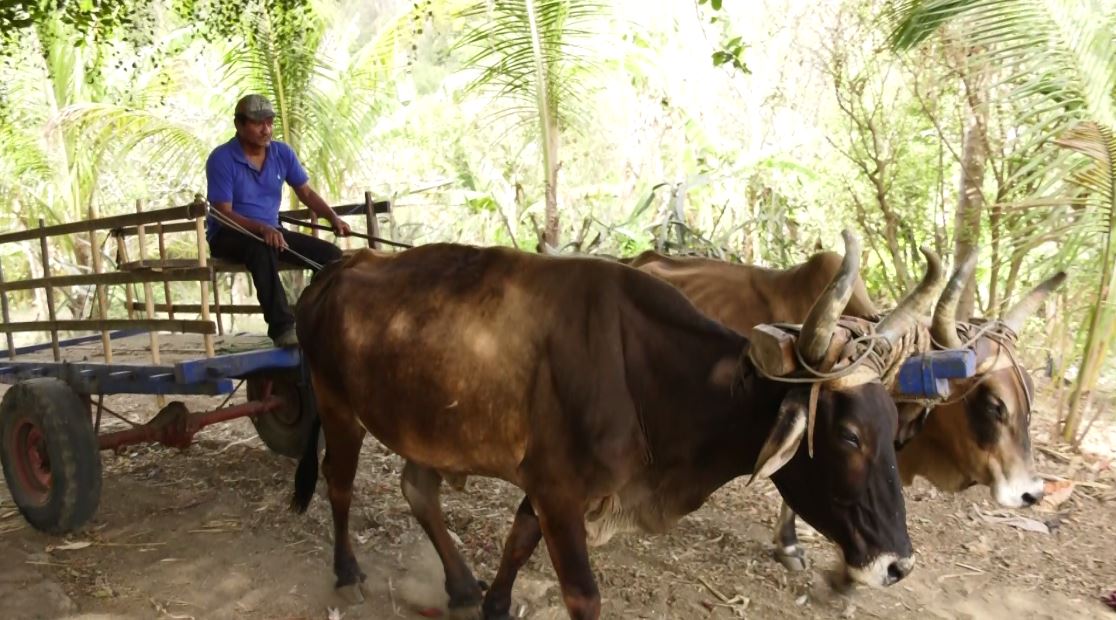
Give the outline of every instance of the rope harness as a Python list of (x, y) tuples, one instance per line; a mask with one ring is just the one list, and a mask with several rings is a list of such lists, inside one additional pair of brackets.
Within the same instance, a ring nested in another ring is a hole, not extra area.
[[(832, 370), (824, 371), (807, 362), (795, 346), (794, 351), (798, 369), (794, 376), (778, 376), (768, 373), (754, 357), (754, 349), (749, 351), (749, 359), (758, 373), (765, 378), (777, 382), (799, 385), (810, 385), (807, 424), (808, 452), (813, 457), (813, 439), (818, 393), (822, 384), (850, 376), (862, 365), (876, 373), (885, 386), (892, 384), (904, 359), (910, 354), (935, 349), (943, 350), (948, 348), (934, 339), (929, 330), (922, 326), (910, 330), (894, 344), (875, 332), (876, 324), (865, 320), (842, 317), (837, 324), (849, 333), (851, 338), (844, 346), (840, 359)], [(958, 323), (957, 327), (962, 339), (962, 347), (975, 349), (981, 337), (998, 344), (995, 356), (987, 365), (988, 369), (972, 382), (958, 395), (944, 400), (893, 396), (896, 403), (916, 403), (922, 406), (924, 415), (933, 407), (947, 405), (966, 400), (976, 389), (990, 379), (1000, 364), (1001, 356), (1005, 356), (1025, 395), (1028, 412), (1033, 404), (1033, 394), (1025, 379), (1022, 367), (1014, 351), (1018, 336), (1009, 326), (998, 319), (980, 323)], [(801, 331), (801, 325), (777, 323), (772, 326), (797, 336)], [(845, 359), (852, 360), (843, 364), (839, 363)]]

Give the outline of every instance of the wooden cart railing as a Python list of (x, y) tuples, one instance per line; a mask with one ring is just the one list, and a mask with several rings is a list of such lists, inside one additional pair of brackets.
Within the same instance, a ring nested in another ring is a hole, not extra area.
[[(221, 305), (217, 274), (245, 272), (244, 266), (209, 258), (205, 234), (206, 202), (199, 197), (189, 205), (147, 211), (142, 202), (137, 202), (135, 213), (48, 226), (40, 219), (37, 228), (0, 234), (0, 245), (37, 241), (43, 276), (7, 282), (0, 264), (0, 310), (9, 358), (14, 358), (17, 351), (12, 334), (23, 332), (48, 332), (54, 360), (61, 361), (63, 353), (60, 332), (100, 332), (105, 363), (112, 363), (112, 330), (147, 331), (151, 340), (152, 363), (159, 364), (159, 332), (200, 334), (203, 338), (207, 357), (214, 356), (214, 335), (222, 333), (221, 313), (253, 314), (261, 312), (257, 305)], [(52, 275), (51, 239), (66, 235), (86, 235), (91, 249), (91, 273)], [(94, 318), (59, 319), (55, 303), (56, 288), (95, 286)], [(47, 320), (12, 321), (9, 292), (41, 289), (45, 295)], [(339, 205), (333, 208), (343, 217), (362, 216), (368, 234), (375, 238), (380, 233), (376, 214), (390, 213), (390, 201), (373, 201), (371, 193), (366, 192), (363, 203)], [(173, 258), (168, 255), (168, 238), (176, 234), (192, 234), (195, 256)], [(179, 303), (173, 300), (171, 282), (198, 282), (197, 303)], [(127, 318), (113, 317), (107, 292), (109, 286), (123, 286)], [(103, 241), (116, 240), (116, 266), (106, 270), (101, 250)], [(298, 219), (309, 220), (313, 215), (309, 209), (282, 212)], [(129, 254), (129, 240), (134, 240), (138, 253), (134, 261)], [(163, 303), (156, 302), (155, 287), (162, 288)], [(284, 263), (283, 269), (302, 269)], [(195, 319), (182, 319), (183, 315), (199, 316)], [(156, 250), (149, 245), (152, 237), (156, 242)]]

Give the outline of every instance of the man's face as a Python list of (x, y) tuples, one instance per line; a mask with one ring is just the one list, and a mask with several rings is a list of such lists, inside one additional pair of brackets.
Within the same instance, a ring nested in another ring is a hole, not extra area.
[(247, 118), (241, 118), (236, 121), (237, 136), (243, 142), (255, 146), (266, 148), (270, 143), (273, 131), (273, 117), (258, 121)]

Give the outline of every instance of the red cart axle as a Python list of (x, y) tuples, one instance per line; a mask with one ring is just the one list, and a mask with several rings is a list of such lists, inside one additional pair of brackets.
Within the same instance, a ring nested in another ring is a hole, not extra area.
[(258, 416), (276, 410), (283, 404), (283, 400), (276, 396), (268, 396), (261, 399), (234, 406), (196, 413), (190, 413), (183, 402), (177, 401), (172, 402), (159, 411), (149, 422), (129, 429), (98, 436), (98, 443), (101, 450), (117, 449), (124, 446), (144, 443), (157, 442), (169, 447), (187, 448), (191, 443), (194, 436), (200, 429), (213, 424), (245, 416)]

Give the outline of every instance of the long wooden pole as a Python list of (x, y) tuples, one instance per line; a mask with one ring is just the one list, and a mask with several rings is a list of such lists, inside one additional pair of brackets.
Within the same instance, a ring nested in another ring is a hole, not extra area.
[[(132, 302), (135, 297), (135, 291), (132, 279), (130, 277), (124, 281), (126, 311), (129, 319), (135, 319), (135, 314), (132, 308)], [(127, 239), (122, 236), (117, 236), (117, 253), (118, 263), (122, 264), (129, 261), (127, 246)], [(111, 274), (114, 275), (126, 275), (124, 274)], [(125, 274), (129, 276), (132, 274)]]
[[(143, 285), (144, 293), (145, 313), (147, 320), (155, 320), (153, 283), (146, 281)], [(157, 330), (148, 331), (151, 350), (151, 360), (153, 365), (158, 366), (162, 362), (159, 347), (159, 335)], [(137, 226), (138, 255), (141, 262), (146, 260), (147, 256), (145, 225), (141, 224)], [(162, 408), (165, 404), (165, 399), (163, 395), (155, 395), (156, 407)], [(136, 199), (136, 213), (143, 213), (143, 199)]]
[[(89, 238), (94, 275), (100, 275), (103, 270), (103, 259), (97, 241), (96, 230), (89, 230)], [(98, 311), (98, 319), (107, 321), (107, 312), (108, 306), (106, 289), (102, 283), (95, 286)], [(110, 335), (107, 330), (101, 329), (101, 336), (104, 361), (111, 364), (113, 358)]]
[[(2, 318), (5, 325), (10, 324), (10, 318), (7, 291), (0, 291), (0, 314), (2, 314)], [(9, 358), (14, 360), (15, 354), (14, 337), (9, 331), (6, 335), (6, 340)], [(0, 261), (0, 283), (2, 283), (4, 278), (3, 272), (2, 261)]]
[[(53, 288), (49, 284), (44, 287), (45, 291), (48, 314), (48, 318), (51, 324), (50, 330), (53, 356), (54, 361), (61, 361), (56, 314), (53, 295)], [(38, 221), (40, 234), (39, 238), (40, 242), (41, 257), (44, 276), (49, 281), (51, 274), (49, 251), (45, 229), (45, 220), (40, 217)]]
[(368, 241), (368, 247), (375, 249), (380, 249), (381, 245), (375, 238), (380, 236), (377, 218), (375, 213), (374, 202), (372, 198), (372, 192), (366, 191), (364, 195), (365, 199), (365, 205), (366, 229), (369, 236)]
[[(150, 281), (143, 283), (145, 310), (145, 315), (148, 320), (154, 320), (154, 308), (153, 285)], [(149, 332), (149, 339), (151, 350), (151, 360), (154, 365), (160, 365), (159, 339), (157, 331), (153, 330)], [(146, 242), (145, 225), (138, 225), (138, 256), (141, 261), (146, 260)], [(139, 198), (136, 202), (136, 213), (143, 213), (143, 200)]]
[[(158, 241), (158, 245), (160, 260), (160, 268), (165, 270), (167, 258), (167, 254), (165, 242), (164, 227), (163, 222), (157, 223)], [(168, 318), (174, 319), (172, 295), (170, 281), (164, 278), (164, 299), (167, 305), (172, 307), (168, 312)]]
[(219, 335), (224, 335), (224, 331), (222, 317), (222, 307), (219, 294), (220, 286), (220, 275), (214, 271), (213, 278), (213, 290), (214, 312), (217, 325), (217, 330)]
[[(207, 265), (207, 245), (205, 235), (205, 216), (198, 216), (195, 221), (195, 231), (197, 244), (198, 266), (204, 269)], [(208, 285), (208, 280), (201, 280), (200, 285), (200, 295), (201, 315), (202, 321), (210, 321), (210, 315)], [(215, 357), (214, 342), (212, 334), (204, 334), (204, 341), (206, 357)], [(200, 197), (196, 200), (200, 201)]]

